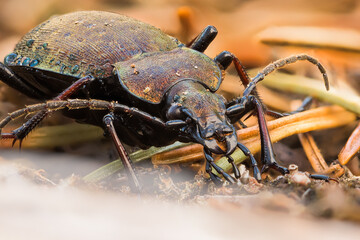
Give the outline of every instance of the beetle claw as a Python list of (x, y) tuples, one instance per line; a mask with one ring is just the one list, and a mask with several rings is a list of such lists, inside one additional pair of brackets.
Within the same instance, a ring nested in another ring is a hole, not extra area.
[(271, 164), (264, 164), (262, 168), (261, 173), (263, 173), (267, 171), (271, 168), (276, 170), (280, 172), (280, 173), (284, 175), (284, 174), (288, 174), (290, 171), (289, 172), (288, 168), (281, 166), (275, 162)]
[(211, 172), (209, 174), (211, 181), (213, 181), (215, 185), (220, 187), (221, 185), (222, 187), (223, 182), (221, 178)]
[(261, 174), (258, 167), (256, 166), (257, 165), (253, 166), (253, 175), (255, 179), (259, 182), (261, 182), (262, 178), (261, 179)]

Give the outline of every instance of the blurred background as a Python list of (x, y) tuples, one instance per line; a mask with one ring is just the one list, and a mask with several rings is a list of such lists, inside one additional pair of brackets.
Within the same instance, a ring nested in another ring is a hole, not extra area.
[[(271, 58), (271, 48), (267, 47), (260, 43), (258, 36), (259, 33), (271, 26), (309, 26), (342, 28), (358, 30), (360, 23), (360, 7), (357, 0), (320, 0), (316, 1), (306, 0), (296, 0), (290, 1), (274, 0), (270, 1), (262, 0), (230, 0), (226, 1), (208, 0), (157, 0), (151, 1), (137, 0), (29, 0), (1, 0), (0, 25), (0, 38), (1, 42), (0, 57), (4, 57), (9, 52), (20, 37), (41, 22), (47, 19), (53, 15), (82, 10), (104, 10), (127, 15), (149, 23), (158, 27), (168, 33), (174, 35), (183, 41), (188, 41), (198, 34), (206, 25), (215, 25), (219, 31), (219, 35), (206, 53), (212, 56), (225, 49), (230, 51), (237, 55), (246, 66), (258, 66), (268, 63)], [(181, 23), (178, 12), (185, 12), (190, 22)], [(182, 31), (185, 27), (187, 32)]]
[[(220, 32), (205, 53), (212, 58), (222, 51), (227, 50), (235, 54), (247, 69), (261, 67), (279, 58), (298, 53), (307, 53), (319, 59), (325, 66), (329, 72), (331, 84), (335, 86), (345, 85), (352, 93), (357, 94), (360, 90), (360, 0), (229, 0), (223, 1), (211, 0), (12, 0), (0, 0), (0, 60), (10, 53), (21, 36), (43, 21), (54, 15), (83, 10), (98, 10), (109, 11), (129, 16), (151, 24), (176, 37), (185, 43), (190, 41), (208, 25), (214, 25)], [(249, 237), (253, 239), (270, 238), (267, 234), (277, 227), (284, 229), (284, 235), (276, 233), (276, 240), (294, 233), (294, 239), (302, 239), (306, 237), (322, 237), (325, 232), (327, 239), (336, 239), (359, 235), (358, 227), (341, 222), (321, 222), (290, 217), (290, 222), (286, 220), (289, 216), (308, 216), (301, 211), (296, 203), (288, 202), (283, 204), (271, 203), (276, 208), (285, 209), (285, 215), (277, 215), (272, 219), (273, 213), (259, 211), (254, 214), (245, 209), (251, 208), (253, 200), (248, 198), (238, 205), (223, 205), (223, 199), (212, 200), (210, 214), (206, 208), (185, 209), (175, 205), (168, 208), (175, 215), (157, 214), (168, 210), (156, 202), (154, 208), (142, 205), (134, 214), (142, 219), (139, 223), (129, 210), (137, 208), (137, 200), (129, 199), (113, 195), (98, 196), (84, 205), (81, 204), (94, 197), (94, 193), (75, 193), (78, 200), (74, 202), (72, 185), (74, 178), (59, 184), (65, 189), (61, 194), (56, 190), (45, 193), (40, 189), (28, 185), (18, 178), (22, 173), (9, 166), (0, 171), (0, 179), (3, 185), (0, 195), (0, 208), (10, 220), (0, 217), (0, 229), (4, 226), (8, 226), (10, 230), (0, 232), (7, 239), (22, 239), (29, 233), (30, 238), (48, 239), (49, 234), (58, 234), (59, 238), (79, 239), (98, 239), (102, 237), (109, 239), (115, 239), (122, 236), (115, 225), (128, 224), (127, 219), (131, 220), (131, 227), (124, 231), (128, 236), (149, 237), (148, 233), (152, 231), (154, 239), (178, 239), (186, 237), (184, 233), (174, 236), (177, 226), (160, 226), (168, 216), (171, 221), (189, 229), (195, 228), (192, 237), (212, 239), (236, 238), (240, 235), (233, 230), (238, 227), (231, 219), (235, 217), (244, 228), (243, 237)], [(84, 175), (117, 157), (110, 144), (96, 148), (102, 140), (97, 140), (85, 146), (53, 148), (48, 152), (25, 151), (19, 156), (17, 149), (8, 150), (0, 149), (0, 157), (10, 160), (17, 159), (35, 169), (45, 169), (52, 179), (57, 181), (74, 173)], [(325, 149), (324, 154), (327, 159), (334, 160), (356, 125), (355, 122), (331, 133), (337, 138), (320, 135), (318, 143)], [(0, 117), (26, 104), (35, 102), (2, 85), (0, 97)], [(39, 230), (36, 221), (47, 226), (47, 212), (58, 214), (58, 223), (70, 228), (73, 221), (77, 222), (79, 229), (59, 234), (57, 227)], [(312, 64), (301, 63), (289, 67), (289, 72), (321, 79), (320, 75)], [(230, 75), (236, 71), (230, 67), (229, 81), (224, 83), (221, 93), (230, 98), (240, 95), (243, 88), (234, 87), (234, 82), (238, 84), (237, 78)], [(299, 158), (298, 163), (306, 161), (301, 147), (290, 154), (286, 155), (287, 145), (277, 145), (279, 158), (294, 160)], [(264, 201), (278, 201), (266, 195), (256, 203), (266, 209), (268, 205)], [(264, 233), (253, 236), (254, 226), (259, 223), (264, 227)], [(151, 228), (148, 222), (144, 220), (148, 216), (154, 217), (157, 228)], [(21, 224), (30, 226), (22, 233), (13, 234), (19, 228), (19, 218)], [(59, 121), (55, 117), (47, 120), (47, 124), (54, 125)], [(96, 225), (93, 236), (85, 228)], [(289, 104), (278, 109), (288, 111), (293, 108)], [(24, 197), (24, 193), (30, 198), (28, 203), (18, 200)], [(349, 231), (341, 233), (333, 230), (340, 227)], [(352, 169), (359, 170), (357, 157)], [(54, 205), (43, 205), (41, 197)], [(149, 226), (143, 230), (146, 234), (138, 234), (143, 225)], [(103, 213), (102, 200), (108, 204)], [(186, 223), (190, 216), (193, 220), (193, 225)], [(296, 225), (309, 229), (301, 232)], [(219, 226), (210, 218), (222, 221)], [(265, 98), (265, 103), (271, 105), (273, 101)], [(310, 169), (309, 164), (305, 163), (303, 169)], [(121, 214), (125, 214), (125, 219), (119, 219)], [(107, 219), (99, 222), (99, 216)], [(292, 157), (297, 152), (301, 157)], [(93, 157), (104, 160), (93, 161)], [(59, 198), (64, 203), (56, 203)], [(69, 157), (79, 153), (78, 157)]]

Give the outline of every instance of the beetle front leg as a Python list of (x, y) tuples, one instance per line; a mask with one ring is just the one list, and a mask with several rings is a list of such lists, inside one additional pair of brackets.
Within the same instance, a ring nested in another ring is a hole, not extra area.
[(212, 174), (212, 167), (220, 174), (230, 183), (232, 184), (236, 182), (234, 178), (223, 170), (223, 169), (216, 164), (214, 160), (210, 151), (205, 148), (204, 149), (204, 154), (207, 162), (206, 165), (206, 171), (210, 176), (210, 177), (214, 182), (214, 183), (218, 185), (222, 182), (221, 181), (213, 172)]
[(113, 124), (114, 118), (112, 114), (108, 114), (104, 116), (103, 121), (105, 125), (108, 132), (109, 132), (114, 143), (120, 158), (126, 171), (127, 172), (131, 187), (134, 192), (140, 193), (141, 191), (141, 186), (136, 174), (135, 170), (132, 165), (132, 162), (127, 153), (125, 149), (117, 135), (116, 131)]
[[(255, 77), (251, 79), (248, 75), (240, 61), (235, 55), (227, 51), (223, 51), (214, 58), (215, 63), (216, 61), (225, 71), (231, 63), (233, 63), (240, 79), (245, 88), (243, 95), (246, 97), (252, 95), (256, 96), (259, 100), (259, 96), (256, 90), (256, 84), (261, 81), (269, 74), (276, 70), (298, 61), (307, 61), (317, 66), (321, 74), (322, 74), (326, 89), (329, 90), (329, 82), (327, 74), (325, 69), (321, 63), (316, 59), (309, 55), (305, 54), (301, 54), (295, 55), (278, 60), (268, 65), (261, 70)], [(230, 106), (234, 104), (234, 102), (231, 102), (227, 105)]]

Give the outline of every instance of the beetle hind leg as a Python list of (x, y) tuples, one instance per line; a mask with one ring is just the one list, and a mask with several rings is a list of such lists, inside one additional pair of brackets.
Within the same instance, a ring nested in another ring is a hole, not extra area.
[[(21, 143), (26, 136), (50, 113), (50, 110), (46, 108), (38, 112), (20, 127), (12, 131), (12, 133), (2, 135), (2, 138), (13, 138), (13, 144), (14, 146), (15, 142), (19, 140), (20, 146), (21, 148)], [(70, 86), (64, 90), (56, 97), (52, 100), (63, 100), (67, 99), (73, 94), (90, 81), (94, 80), (94, 78), (90, 75), (88, 75), (76, 81)]]

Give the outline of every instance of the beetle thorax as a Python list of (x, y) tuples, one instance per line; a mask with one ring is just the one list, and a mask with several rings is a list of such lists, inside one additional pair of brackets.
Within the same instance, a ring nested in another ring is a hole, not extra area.
[(234, 129), (225, 114), (226, 109), (223, 97), (212, 92), (201, 83), (190, 79), (188, 79), (174, 85), (169, 91), (167, 95), (167, 119), (170, 120), (179, 119), (191, 121), (187, 127), (185, 132), (189, 134), (195, 141), (200, 143), (205, 146), (209, 141), (224, 142), (228, 144), (228, 140), (230, 137), (234, 141)]

